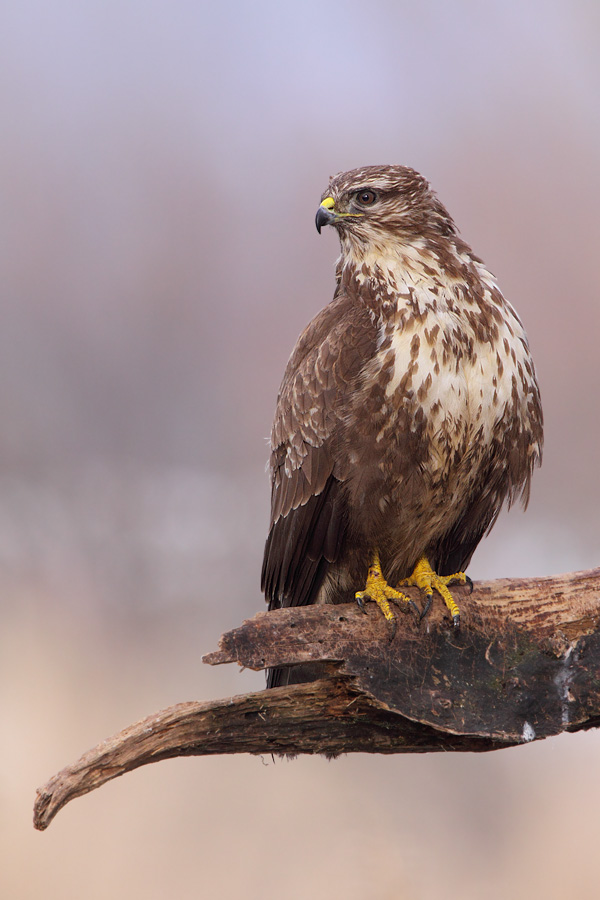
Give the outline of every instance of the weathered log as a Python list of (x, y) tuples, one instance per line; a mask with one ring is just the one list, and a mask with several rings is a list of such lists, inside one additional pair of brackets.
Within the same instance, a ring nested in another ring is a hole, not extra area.
[(420, 624), (412, 614), (400, 615), (393, 641), (386, 622), (371, 604), (365, 616), (355, 605), (310, 607), (259, 614), (221, 638), (219, 650), (204, 657), (210, 665), (230, 662), (256, 669), (310, 662), (322, 662), (328, 676), (314, 682), (252, 693), (214, 702), (182, 703), (142, 720), (85, 754), (77, 763), (62, 770), (38, 791), (33, 824), (43, 830), (63, 805), (111, 779), (147, 763), (176, 756), (233, 753), (307, 753), (467, 751), (497, 749), (569, 731), (593, 727), (600, 723), (600, 569), (547, 578), (476, 583), (472, 596), (463, 588), (452, 589), (461, 608), (462, 624), (458, 630), (446, 620), (442, 603), (435, 603), (431, 615)]

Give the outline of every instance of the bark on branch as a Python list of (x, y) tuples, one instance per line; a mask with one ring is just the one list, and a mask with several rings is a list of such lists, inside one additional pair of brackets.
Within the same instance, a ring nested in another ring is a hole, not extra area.
[(328, 676), (316, 682), (252, 693), (214, 702), (181, 703), (149, 717), (110, 738), (58, 773), (38, 793), (34, 814), (34, 826), (43, 830), (64, 804), (141, 765), (176, 756), (249, 752), (255, 754), (275, 753), (420, 752), (439, 750), (489, 750), (600, 725), (600, 569), (547, 578), (502, 580), (476, 583), (471, 596), (465, 588), (452, 588), (461, 609), (461, 629), (453, 629), (443, 614), (443, 603), (435, 603), (430, 617), (419, 625), (413, 616), (399, 614), (397, 633), (391, 642), (385, 620), (371, 604), (364, 616), (355, 605), (310, 607), (260, 614), (222, 637), (219, 650), (203, 658), (209, 665), (231, 662), (254, 669), (316, 661), (325, 663)]

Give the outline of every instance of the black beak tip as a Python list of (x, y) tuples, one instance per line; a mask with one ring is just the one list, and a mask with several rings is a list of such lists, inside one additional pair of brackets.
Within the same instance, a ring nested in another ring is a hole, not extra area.
[(318, 233), (320, 234), (322, 227), (331, 223), (335, 219), (335, 215), (328, 209), (322, 206), (320, 206), (316, 213), (315, 222)]

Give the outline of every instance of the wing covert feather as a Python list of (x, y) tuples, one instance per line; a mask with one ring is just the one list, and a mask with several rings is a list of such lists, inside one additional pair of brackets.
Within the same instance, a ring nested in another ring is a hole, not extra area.
[(360, 384), (361, 373), (375, 351), (377, 342), (377, 326), (366, 307), (342, 292), (314, 318), (300, 337), (289, 360), (279, 393), (271, 438), (271, 468), (272, 489), (271, 522), (263, 563), (262, 586), (271, 607), (304, 605), (314, 602), (330, 564), (338, 558), (347, 526), (347, 515), (342, 474), (339, 464), (339, 451), (348, 399)]

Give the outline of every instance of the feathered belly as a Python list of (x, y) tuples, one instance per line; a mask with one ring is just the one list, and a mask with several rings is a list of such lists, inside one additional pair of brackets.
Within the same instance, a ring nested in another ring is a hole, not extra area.
[(466, 359), (464, 353), (455, 355), (413, 353), (411, 362), (407, 366), (404, 352), (404, 374), (399, 378), (396, 354), (381, 365), (377, 376), (357, 400), (348, 434), (348, 482), (353, 507), (362, 509), (371, 526), (382, 532), (393, 532), (396, 540), (407, 540), (407, 534), (418, 531), (425, 542), (460, 517), (494, 455), (498, 455), (498, 432), (513, 424), (513, 432), (522, 432), (521, 411), (513, 402), (514, 367), (505, 362), (500, 373), (496, 354), (490, 349)]
[(355, 394), (345, 432), (340, 479), (346, 483), (352, 522), (385, 553), (386, 546), (397, 570), (404, 568), (453, 529), (475, 505), (478, 523), (489, 523), (507, 496), (511, 499), (523, 488), (527, 489), (533, 463), (541, 450), (536, 428), (539, 399), (527, 343), (520, 324), (507, 307), (502, 320), (492, 314), (491, 326), (484, 340), (466, 315), (460, 318), (449, 312), (414, 315), (413, 320), (387, 321), (382, 327), (378, 352), (364, 369), (361, 389)]

